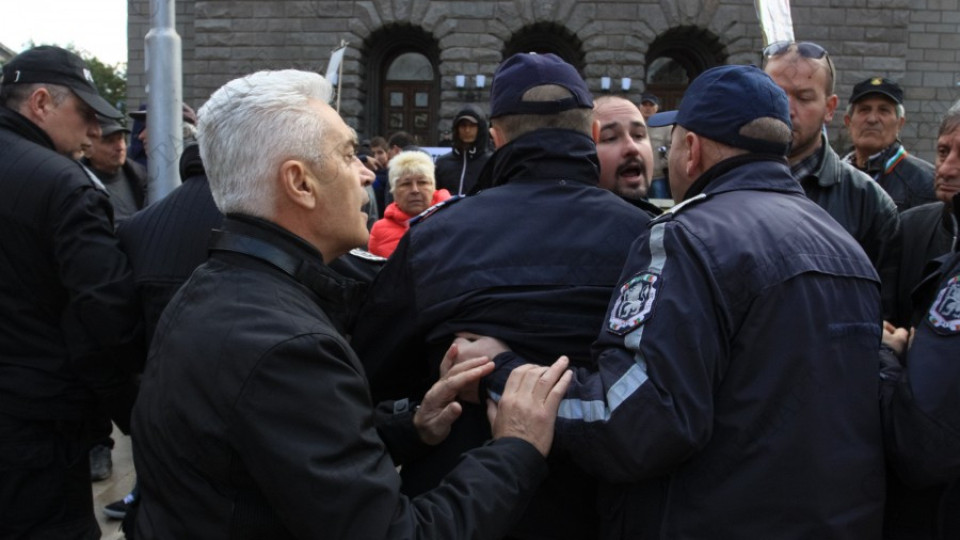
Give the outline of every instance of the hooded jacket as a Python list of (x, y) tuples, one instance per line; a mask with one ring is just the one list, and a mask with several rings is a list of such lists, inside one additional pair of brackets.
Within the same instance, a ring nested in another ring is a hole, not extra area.
[(477, 120), (478, 131), (476, 140), (472, 144), (465, 147), (459, 136), (456, 123), (453, 127), (453, 151), (437, 159), (435, 175), (438, 189), (447, 189), (451, 194), (462, 195), (470, 193), (478, 178), (482, 169), (493, 153), (489, 148), (489, 132), (488, 125), (482, 114), (469, 107), (465, 107), (458, 112), (455, 118), (470, 116)]

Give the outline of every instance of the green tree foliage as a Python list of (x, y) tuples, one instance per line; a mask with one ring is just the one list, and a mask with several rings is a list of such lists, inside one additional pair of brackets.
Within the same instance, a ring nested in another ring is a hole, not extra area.
[(106, 65), (94, 56), (78, 52), (85, 60), (89, 68), (100, 95), (126, 116), (126, 67), (123, 63), (112, 66)]

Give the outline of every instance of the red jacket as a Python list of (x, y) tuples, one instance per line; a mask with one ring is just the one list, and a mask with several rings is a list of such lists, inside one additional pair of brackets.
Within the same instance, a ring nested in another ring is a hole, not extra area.
[[(402, 211), (396, 203), (393, 202), (387, 206), (383, 218), (374, 223), (370, 235), (368, 245), (368, 251), (378, 256), (389, 257), (395, 249), (400, 240), (409, 228), (409, 220), (415, 217)], [(445, 189), (438, 189), (434, 193), (430, 203), (430, 207), (451, 198), (450, 192)]]

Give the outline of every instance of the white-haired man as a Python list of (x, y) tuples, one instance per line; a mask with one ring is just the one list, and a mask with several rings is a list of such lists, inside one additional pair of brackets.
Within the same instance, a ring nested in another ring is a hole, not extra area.
[[(504, 534), (546, 473), (544, 457), (550, 446), (559, 394), (569, 382), (563, 359), (549, 368), (539, 367), (514, 378), (507, 406), (500, 406), (494, 418), (496, 443), (474, 452), (448, 478), (448, 486), (412, 500), (401, 495), (394, 461), (419, 444), (441, 442), (461, 410), (454, 395), (493, 368), (484, 358), (448, 370), (415, 411), (394, 403), (388, 429), (378, 430), (363, 369), (341, 333), (344, 315), (354, 297), (354, 284), (330, 270), (326, 263), (367, 241), (364, 184), (374, 177), (355, 156), (356, 135), (328, 104), (332, 86), (317, 74), (289, 70), (257, 73), (225, 84), (199, 111), (198, 139), (214, 199), (227, 218), (213, 240), (211, 258), (196, 270), (166, 308), (157, 329), (134, 416), (134, 453), (142, 497), (136, 528), (137, 538), (224, 538), (239, 530), (247, 538), (498, 538)], [(394, 455), (386, 453), (383, 436)]]

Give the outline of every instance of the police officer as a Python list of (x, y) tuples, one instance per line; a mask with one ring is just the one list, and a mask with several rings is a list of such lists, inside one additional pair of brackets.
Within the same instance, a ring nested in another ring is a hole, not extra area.
[[(651, 216), (598, 185), (600, 172), (595, 141), (600, 129), (592, 116), (593, 97), (574, 67), (552, 54), (516, 54), (501, 64), (494, 76), (491, 92), (491, 134), (497, 148), (478, 182), (483, 191), (450, 203), (412, 225), (375, 281), (360, 316), (352, 342), (367, 371), (375, 400), (422, 395), (456, 331), (469, 329), (494, 335), (525, 351), (534, 362), (548, 364), (564, 353), (575, 363), (588, 362), (590, 346), (631, 244)], [(511, 536), (521, 538), (587, 538), (596, 534), (594, 482), (560, 455), (552, 460), (552, 473)], [(421, 460), (403, 465), (403, 491), (416, 494), (436, 485), (466, 449), (481, 446), (490, 434), (481, 406), (467, 407), (449, 439)]]
[(99, 96), (86, 66), (77, 55), (57, 47), (40, 46), (21, 53), (4, 65), (0, 94), (0, 198), (0, 321), (0, 522), (0, 537), (38, 537), (81, 538), (100, 537), (94, 514), (88, 460), (90, 424), (104, 411), (126, 433), (135, 392), (131, 374), (122, 364), (143, 354), (130, 270), (115, 236), (108, 194), (74, 161), (100, 132), (97, 116), (117, 118), (120, 114)]
[[(682, 202), (652, 222), (633, 246), (594, 349), (595, 368), (581, 368), (562, 405), (557, 427), (559, 447), (601, 480), (600, 505), (604, 514), (604, 538), (878, 538), (882, 521), (884, 461), (877, 396), (876, 353), (880, 333), (879, 280), (863, 250), (825, 211), (808, 199), (792, 176), (785, 158), (791, 138), (790, 108), (785, 93), (758, 67), (730, 65), (707, 70), (690, 85), (679, 110), (658, 114), (649, 119), (650, 126), (674, 125), (669, 162), (671, 189)], [(500, 381), (523, 356), (499, 348), (483, 352), (496, 355), (498, 369), (487, 381), (492, 395), (500, 389)]]

